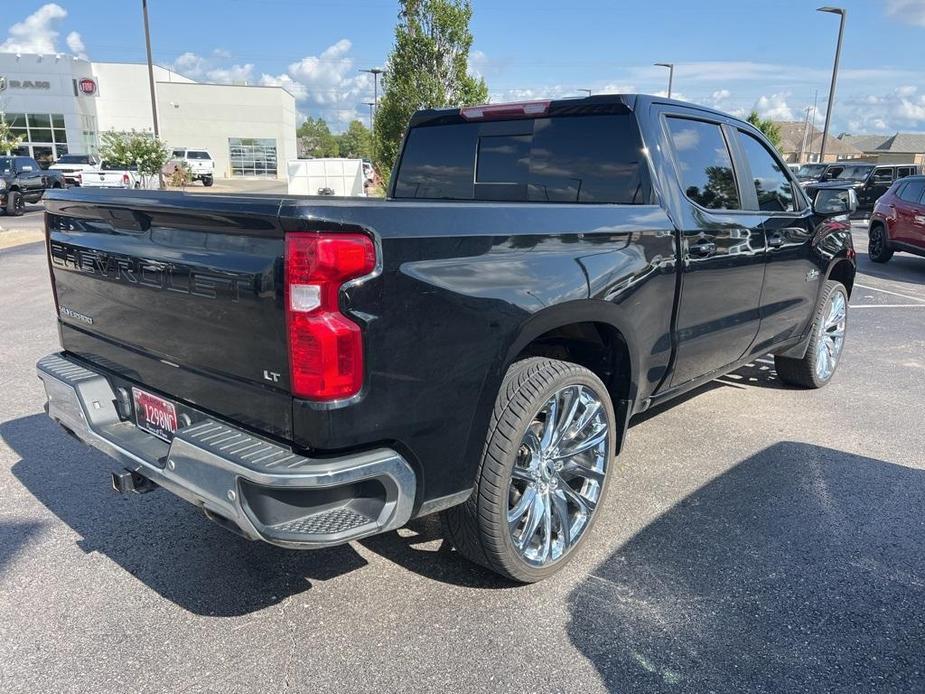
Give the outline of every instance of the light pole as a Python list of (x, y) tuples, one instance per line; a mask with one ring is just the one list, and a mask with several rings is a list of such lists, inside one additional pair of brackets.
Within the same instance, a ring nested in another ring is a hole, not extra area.
[(674, 63), (656, 63), (655, 66), (660, 66), (665, 67), (669, 69), (669, 78), (667, 94), (667, 98), (671, 98), (673, 78)]
[(592, 94), (592, 90), (590, 89), (584, 88), (580, 88), (575, 91), (584, 92), (586, 92), (587, 96), (591, 96)]
[(147, 0), (142, 0), (147, 58), (153, 122), (153, 133), (156, 140), (159, 136), (159, 132), (155, 85), (149, 27), (147, 4)]
[(373, 126), (374, 110), (375, 102), (364, 102), (369, 106), (370, 114), (369, 113), (370, 128), (372, 131)]
[(846, 20), (847, 10), (841, 8), (825, 6), (817, 9), (817, 11), (830, 13), (839, 15), (840, 19), (837, 43), (827, 107), (824, 128), (820, 150), (819, 162), (823, 162), (825, 153), (827, 139), (829, 131), (834, 100), (843, 37), (843, 33)]
[[(373, 117), (375, 114), (375, 110), (378, 106), (378, 79), (379, 75), (384, 73), (384, 69), (376, 68), (375, 67), (370, 69), (362, 69), (358, 72), (372, 74), (374, 79), (374, 84)], [(371, 128), (372, 126), (372, 119), (371, 121)]]

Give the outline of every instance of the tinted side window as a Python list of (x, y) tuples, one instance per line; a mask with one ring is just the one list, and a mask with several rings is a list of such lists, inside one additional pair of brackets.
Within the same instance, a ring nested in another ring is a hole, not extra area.
[(394, 193), (396, 198), (425, 198), (560, 202), (642, 204), (650, 201), (648, 179), (638, 130), (633, 114), (552, 117), (523, 121), (472, 123), (417, 127), (410, 131), (403, 152)]
[(740, 203), (731, 158), (720, 127), (716, 124), (674, 117), (667, 118), (673, 148), (685, 194), (689, 199), (705, 208), (714, 209), (740, 209)]
[(898, 192), (898, 197), (909, 202), (918, 203), (922, 200), (923, 194), (925, 191), (925, 179), (914, 179), (906, 183), (902, 187)]
[(873, 176), (873, 180), (878, 183), (889, 183), (893, 181), (893, 168), (885, 168), (881, 169), (879, 168), (875, 170)]
[(914, 173), (914, 169), (911, 167), (901, 167), (897, 169), (897, 179), (903, 178), (911, 175)]
[(748, 161), (754, 183), (760, 211), (794, 211), (794, 193), (790, 182), (781, 167), (762, 143), (750, 134), (738, 130), (738, 138)]

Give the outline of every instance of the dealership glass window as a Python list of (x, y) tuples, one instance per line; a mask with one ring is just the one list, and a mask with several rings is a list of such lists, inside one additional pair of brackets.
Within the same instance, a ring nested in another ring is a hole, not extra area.
[(277, 147), (275, 139), (250, 138), (229, 138), (229, 145), (231, 172), (232, 176), (277, 177)]
[(55, 159), (68, 152), (64, 114), (32, 113), (9, 113), (4, 116), (11, 126), (13, 135), (23, 138), (21, 144), (16, 148), (15, 153), (34, 158), (46, 169)]

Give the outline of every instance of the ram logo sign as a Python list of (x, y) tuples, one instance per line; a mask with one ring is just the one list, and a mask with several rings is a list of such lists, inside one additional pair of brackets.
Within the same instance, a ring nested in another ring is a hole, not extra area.
[(8, 79), (0, 75), (0, 93), (8, 88), (13, 89), (26, 89), (47, 90), (51, 88), (51, 82), (42, 80), (16, 80)]

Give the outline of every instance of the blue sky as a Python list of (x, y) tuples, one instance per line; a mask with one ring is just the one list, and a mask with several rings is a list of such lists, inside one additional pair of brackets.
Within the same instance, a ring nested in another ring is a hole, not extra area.
[[(474, 0), (472, 69), (486, 78), (493, 101), (579, 94), (578, 90), (663, 92), (668, 72), (653, 62), (675, 62), (674, 95), (739, 114), (753, 108), (776, 119), (801, 119), (818, 91), (817, 124), (822, 127), (838, 23), (837, 16), (816, 12), (820, 0), (714, 0), (707, 2), (604, 0)], [(337, 130), (354, 117), (366, 118), (373, 85), (360, 68), (384, 65), (392, 44), (398, 3), (388, 0), (149, 0), (155, 61), (202, 81), (284, 84), (297, 96), (300, 113), (324, 116)], [(925, 131), (925, 0), (843, 0), (834, 4), (849, 9), (834, 118), (835, 132)], [(20, 0), (9, 3), (0, 22), (0, 51), (73, 52), (101, 61), (144, 61), (141, 0), (61, 0), (56, 4)]]

